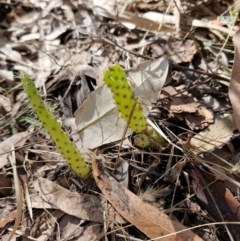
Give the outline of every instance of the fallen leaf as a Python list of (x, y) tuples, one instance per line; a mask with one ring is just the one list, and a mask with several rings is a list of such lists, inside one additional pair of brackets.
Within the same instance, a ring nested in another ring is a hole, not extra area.
[(65, 213), (59, 210), (54, 210), (50, 212), (45, 212), (41, 215), (37, 217), (33, 225), (31, 226), (30, 231), (30, 236), (35, 237), (33, 238), (38, 238), (38, 240), (47, 240), (47, 237), (52, 236), (55, 230), (57, 223), (57, 222), (64, 214)]
[(91, 240), (92, 241), (96, 241), (100, 240), (100, 237), (102, 237), (103, 233), (102, 227), (99, 225), (94, 224), (96, 223), (90, 223), (86, 225), (83, 226), (85, 227), (79, 227), (79, 225), (78, 224), (77, 231), (73, 234), (75, 235), (71, 235), (72, 240), (83, 241), (87, 241)]
[(214, 117), (212, 111), (211, 111), (204, 106), (199, 103), (195, 101), (193, 97), (188, 95), (187, 90), (183, 93), (178, 93), (175, 88), (171, 86), (168, 86), (163, 89), (161, 96), (161, 98), (167, 98), (165, 97), (172, 99), (163, 107), (169, 111), (169, 117), (172, 117), (178, 119), (182, 122), (184, 120), (189, 127), (190, 129), (195, 130), (203, 129), (205, 127), (214, 122)]
[(139, 65), (136, 69), (128, 70), (127, 75), (133, 87), (134, 94), (139, 98), (142, 103), (150, 104), (156, 101), (159, 94), (168, 77), (169, 71), (169, 60), (164, 58), (161, 58), (154, 61), (148, 61)]
[[(125, 188), (116, 181), (110, 176), (104, 173), (99, 171), (95, 158), (92, 162), (93, 175), (96, 182), (101, 191), (116, 210), (122, 216), (146, 235), (150, 238), (158, 241), (203, 241), (199, 236), (188, 230), (184, 231), (186, 228), (181, 224), (177, 222), (172, 220), (165, 214), (153, 206), (149, 205), (148, 203), (144, 203), (141, 199)], [(177, 234), (174, 233), (179, 231), (183, 231)], [(165, 235), (169, 235), (166, 237), (161, 237)]]
[(7, 159), (11, 150), (12, 146), (12, 144), (15, 148), (15, 149), (23, 146), (28, 138), (32, 134), (29, 132), (22, 132), (14, 135), (4, 141), (0, 143), (0, 169), (5, 165), (8, 163), (8, 159)]
[[(216, 221), (223, 222), (227, 221), (232, 222), (236, 222), (240, 221), (240, 215), (239, 211), (240, 204), (235, 198), (231, 192), (227, 189), (221, 181), (215, 181), (215, 177), (207, 172), (207, 171), (203, 174), (196, 170), (191, 170), (189, 175), (193, 178), (192, 183), (193, 189), (199, 202)], [(238, 225), (233, 225), (227, 224), (228, 228), (233, 236), (234, 240), (238, 241), (240, 240), (239, 227)], [(203, 189), (206, 185), (208, 187)]]
[(181, 40), (177, 40), (169, 39), (166, 45), (166, 49), (167, 51), (170, 56), (171, 60), (175, 63), (190, 62), (193, 58), (194, 56), (197, 52), (197, 47), (194, 40), (187, 40), (185, 41)]
[(197, 130), (202, 129), (208, 126), (210, 125), (208, 124), (214, 123), (214, 116), (212, 111), (206, 108), (200, 104), (198, 106), (197, 104), (197, 109), (195, 114), (186, 114), (185, 116), (185, 120), (187, 124), (191, 130)]
[[(124, 130), (126, 126), (126, 122), (121, 119), (112, 97), (112, 93), (106, 85), (102, 85), (92, 93), (80, 108), (75, 112), (76, 122), (81, 140), (84, 146), (88, 148), (93, 149), (101, 145), (119, 141), (122, 137)], [(146, 116), (150, 110), (151, 102), (156, 101), (159, 92), (166, 81), (169, 69), (169, 63), (167, 59), (162, 58), (154, 61), (150, 61), (141, 64), (135, 69), (128, 72), (129, 79), (134, 83), (133, 87), (135, 96), (139, 98), (140, 102), (143, 103), (143, 110)], [(131, 134), (132, 130), (127, 130), (126, 136)]]
[(39, 209), (54, 209), (55, 207), (54, 205), (49, 203), (40, 197), (39, 194), (35, 193), (34, 193), (30, 195), (30, 197), (32, 208)]
[(95, 196), (90, 195), (81, 193), (83, 194), (74, 193), (46, 179), (42, 178), (38, 178), (33, 184), (35, 189), (38, 191), (41, 198), (49, 203), (54, 205), (55, 207), (68, 214), (83, 219), (91, 221), (103, 223), (103, 213), (101, 208), (100, 199)]
[[(65, 214), (61, 219), (59, 222), (59, 227), (61, 231), (62, 229), (61, 236), (61, 240), (69, 240), (69, 237), (75, 236), (76, 232), (80, 231), (78, 230), (83, 228), (85, 228), (80, 226), (81, 222), (81, 219), (78, 218), (67, 214)], [(93, 225), (95, 225), (94, 223)], [(81, 231), (80, 233), (82, 233)]]
[[(120, 116), (118, 111), (113, 101), (112, 95), (110, 89), (105, 85), (101, 85), (97, 90), (93, 92), (80, 108), (75, 112), (76, 124), (78, 128), (81, 141), (85, 147), (92, 149), (104, 144), (111, 143), (118, 140), (122, 138), (123, 133), (126, 123)], [(131, 130), (129, 129), (125, 135), (131, 135)]]
[(0, 232), (1, 232), (5, 229), (8, 224), (12, 222), (16, 219), (17, 211), (18, 210), (14, 210), (12, 211), (7, 215), (6, 216), (1, 218), (0, 221)]
[(214, 124), (210, 125), (205, 129), (191, 139), (191, 144), (194, 148), (194, 150), (195, 154), (203, 152), (207, 152), (220, 147), (227, 143), (232, 138), (234, 130), (236, 130), (236, 127), (234, 123), (232, 115), (229, 115), (221, 119), (216, 120)]
[(0, 95), (0, 114), (2, 114), (9, 113), (12, 109), (12, 107), (10, 99), (2, 95)]
[(240, 131), (240, 107), (239, 109), (240, 103), (240, 67), (239, 69), (240, 63), (240, 31), (239, 29), (233, 37), (234, 49), (235, 49), (234, 58), (233, 64), (231, 77), (229, 89), (229, 97), (232, 104), (234, 120), (239, 131)]

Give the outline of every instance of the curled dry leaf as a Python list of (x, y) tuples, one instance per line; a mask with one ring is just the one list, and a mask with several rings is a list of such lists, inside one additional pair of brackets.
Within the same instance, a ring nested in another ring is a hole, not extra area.
[[(93, 159), (92, 165), (93, 173), (94, 178), (98, 186), (107, 199), (112, 204), (116, 211), (132, 224), (138, 228), (142, 232), (149, 237), (157, 241), (203, 241), (199, 236), (195, 234), (191, 231), (185, 231), (186, 227), (179, 223), (170, 219), (167, 215), (160, 211), (155, 207), (143, 202), (142, 200), (120, 184), (114, 179), (110, 176), (103, 172), (100, 172), (97, 165), (96, 160)], [(179, 233), (174, 234), (179, 231), (183, 231)], [(167, 234), (167, 237), (161, 237)]]
[(169, 117), (172, 117), (180, 120), (184, 120), (191, 130), (197, 130), (202, 129), (210, 124), (214, 122), (214, 117), (212, 111), (211, 111), (204, 106), (194, 100), (194, 99), (190, 94), (189, 96), (186, 90), (183, 94), (177, 92), (175, 88), (171, 86), (166, 86), (163, 90), (161, 96), (161, 98), (171, 97), (171, 101), (170, 101), (163, 107), (169, 111)]
[(186, 114), (185, 119), (185, 120), (187, 124), (191, 130), (197, 130), (202, 129), (206, 127), (210, 124), (214, 122), (214, 116), (212, 111), (199, 104), (197, 107), (197, 109), (195, 115), (190, 114)]

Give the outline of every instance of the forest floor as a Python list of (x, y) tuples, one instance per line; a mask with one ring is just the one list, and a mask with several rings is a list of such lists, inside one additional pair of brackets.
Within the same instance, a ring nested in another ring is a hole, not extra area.
[[(136, 240), (189, 240), (240, 241), (240, 192), (240, 144), (238, 131), (240, 127), (240, 80), (239, 76), (240, 56), (240, 43), (238, 3), (230, 0), (143, 1), (105, 0), (40, 0), (10, 1), (2, 0), (0, 4), (0, 198), (0, 240), (51, 240), (107, 241)], [(91, 170), (87, 178), (83, 179), (76, 175), (63, 158), (32, 109), (20, 81), (20, 73), (26, 73), (32, 78), (42, 97), (84, 157)], [(117, 110), (110, 91), (104, 82), (104, 73), (117, 63), (124, 69), (114, 73), (117, 79), (125, 73), (137, 100), (140, 104), (150, 126), (162, 136), (161, 140), (145, 146), (142, 141), (154, 141), (130, 129), (132, 123), (138, 126), (139, 122), (130, 118), (125, 122)]]

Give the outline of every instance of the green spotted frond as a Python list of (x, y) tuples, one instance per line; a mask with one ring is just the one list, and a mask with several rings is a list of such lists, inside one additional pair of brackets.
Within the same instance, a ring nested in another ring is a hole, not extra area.
[(127, 79), (124, 71), (119, 64), (115, 64), (105, 72), (104, 77), (104, 81), (111, 91), (113, 95), (113, 98), (122, 118), (127, 122), (130, 118), (129, 127), (134, 131), (138, 133), (142, 132), (146, 129), (147, 123), (140, 104), (138, 100), (134, 96), (132, 89)]
[(64, 158), (71, 167), (75, 173), (83, 178), (87, 177), (90, 171), (89, 167), (77, 148), (76, 148), (75, 144), (71, 142), (68, 135), (62, 130), (61, 126), (53, 114), (46, 105), (38, 93), (36, 88), (33, 82), (30, 77), (23, 73), (20, 78), (31, 105), (45, 129), (47, 130), (53, 141), (59, 149)]

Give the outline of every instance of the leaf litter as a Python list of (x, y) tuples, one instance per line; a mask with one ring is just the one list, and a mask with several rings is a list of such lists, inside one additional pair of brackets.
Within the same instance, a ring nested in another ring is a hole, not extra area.
[[(1, 62), (0, 81), (0, 181), (0, 228), (2, 240), (8, 240), (16, 215), (20, 210), (16, 203), (13, 172), (9, 159), (13, 145), (15, 149), (18, 177), (21, 181), (24, 207), (20, 223), (11, 241), (23, 237), (27, 240), (113, 240), (158, 238), (155, 240), (240, 240), (238, 226), (232, 222), (239, 222), (239, 137), (236, 131), (239, 127), (238, 44), (237, 15), (231, 1), (167, 1), (165, 5), (160, 1), (72, 1), (29, 1), (16, 4), (12, 1), (0, 3), (1, 19), (0, 58)], [(141, 149), (134, 147), (135, 133), (129, 130), (116, 109), (110, 92), (102, 82), (104, 71), (116, 61), (124, 68), (135, 93), (143, 105), (146, 116), (169, 140), (169, 146)], [(46, 132), (37, 122), (23, 95), (18, 76), (21, 70), (30, 74), (45, 100), (84, 155), (92, 164), (93, 177), (83, 180), (73, 174), (63, 161)]]

